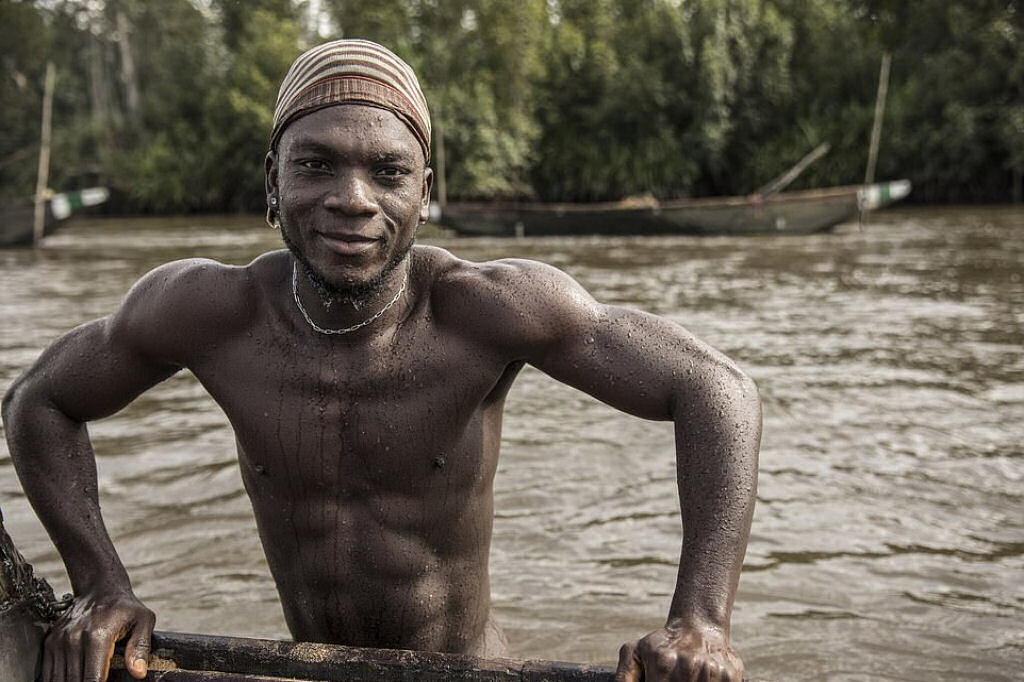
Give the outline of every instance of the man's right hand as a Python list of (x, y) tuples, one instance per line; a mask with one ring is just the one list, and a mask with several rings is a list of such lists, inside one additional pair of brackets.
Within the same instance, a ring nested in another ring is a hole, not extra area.
[(41, 682), (102, 682), (106, 681), (115, 644), (126, 637), (125, 666), (134, 678), (143, 679), (146, 675), (150, 658), (151, 639), (156, 616), (129, 591), (114, 593), (76, 595), (70, 608), (53, 625), (44, 645)]

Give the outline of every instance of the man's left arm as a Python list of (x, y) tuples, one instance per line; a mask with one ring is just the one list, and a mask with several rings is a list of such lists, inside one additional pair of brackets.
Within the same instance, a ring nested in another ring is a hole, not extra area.
[(676, 587), (665, 626), (622, 648), (616, 680), (742, 680), (743, 664), (729, 644), (730, 617), (750, 530), (756, 493), (757, 462), (761, 431), (761, 407), (755, 384), (728, 359), (673, 322), (639, 311), (597, 303), (571, 279), (556, 271), (527, 268), (524, 274), (534, 292), (529, 328), (521, 331), (529, 346), (527, 360), (554, 378), (578, 388), (619, 409), (647, 419), (672, 420), (675, 426), (677, 473), (683, 529), (683, 539)]

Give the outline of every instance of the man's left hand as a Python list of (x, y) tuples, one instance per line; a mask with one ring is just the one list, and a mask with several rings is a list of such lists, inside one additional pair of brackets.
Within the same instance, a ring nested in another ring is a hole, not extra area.
[(621, 648), (614, 682), (742, 682), (744, 669), (742, 661), (730, 645), (727, 636), (718, 629), (668, 625), (647, 635), (635, 643), (626, 643)]

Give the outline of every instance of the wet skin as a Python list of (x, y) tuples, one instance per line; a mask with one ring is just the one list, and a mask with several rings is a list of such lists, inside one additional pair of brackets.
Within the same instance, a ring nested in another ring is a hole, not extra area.
[[(761, 411), (754, 386), (733, 364), (678, 326), (641, 312), (599, 304), (563, 272), (528, 261), (466, 262), (438, 248), (412, 246), (417, 226), (425, 219), (431, 178), (413, 134), (389, 111), (349, 104), (322, 109), (292, 123), (267, 161), (267, 197), (277, 197), (281, 227), (293, 250), (268, 253), (243, 267), (195, 259), (167, 264), (144, 276), (113, 315), (73, 330), (50, 346), (4, 397), (4, 417), (10, 449), (26, 492), (65, 560), (77, 601), (48, 638), (44, 661), (44, 682), (101, 679), (114, 639), (128, 637), (128, 660), (147, 659), (153, 616), (135, 597), (99, 514), (95, 464), (84, 423), (116, 412), (140, 393), (185, 367), (193, 372), (226, 413), (236, 433), (241, 470), (289, 627), (298, 640), (503, 656), (505, 640), (491, 618), (488, 560), (503, 403), (514, 378), (525, 362), (632, 415), (675, 422), (681, 507), (685, 529), (678, 580), (666, 625), (620, 651), (619, 679), (741, 679), (742, 665), (729, 643), (729, 619), (753, 509)], [(348, 335), (328, 336), (315, 332), (299, 314), (290, 288), (297, 255), (335, 291), (359, 293), (358, 307), (341, 297), (325, 308), (299, 263), (298, 294), (314, 322), (329, 329), (350, 326), (384, 308), (408, 277), (407, 290), (374, 324)], [(367, 294), (366, 281), (381, 285)]]

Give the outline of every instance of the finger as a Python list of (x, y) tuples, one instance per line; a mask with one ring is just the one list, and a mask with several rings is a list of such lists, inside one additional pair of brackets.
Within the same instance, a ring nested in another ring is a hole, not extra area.
[(103, 675), (99, 678), (101, 682), (107, 680), (110, 671), (110, 667), (116, 644), (117, 639), (111, 639), (104, 664)]
[(743, 682), (744, 676), (744, 672), (742, 666), (738, 667), (733, 667), (726, 665), (723, 669), (722, 673), (720, 677), (720, 682)]
[(146, 676), (150, 659), (152, 633), (155, 623), (155, 617), (150, 613), (144, 617), (140, 617), (132, 631), (125, 648), (125, 665), (133, 677), (137, 679), (142, 679)]
[(627, 643), (620, 648), (618, 665), (614, 677), (614, 682), (642, 682), (643, 678), (643, 671), (639, 661), (636, 656), (635, 647), (633, 644)]
[[(688, 664), (688, 668), (685, 668), (688, 672), (686, 679), (690, 682), (708, 682), (707, 669), (700, 657), (694, 657)], [(681, 661), (681, 663), (686, 664), (686, 661)]]
[(695, 676), (693, 679), (702, 682), (719, 682), (719, 667), (714, 661), (706, 660), (700, 663)]
[(76, 643), (63, 652), (63, 658), (64, 680), (67, 682), (80, 682), (82, 679), (82, 653), (81, 646)]
[(56, 682), (55, 678), (54, 653), (52, 646), (48, 645), (44, 647), (42, 662), (41, 674), (40, 678), (41, 682)]
[[(84, 656), (84, 681), (89, 682), (104, 682), (107, 677), (109, 662), (114, 650), (114, 634), (107, 632), (95, 632), (88, 638)], [(68, 682), (78, 682), (79, 678), (73, 678)]]
[(743, 682), (744, 674), (744, 665), (740, 658), (732, 651), (728, 651), (725, 662), (721, 666), (720, 682)]

